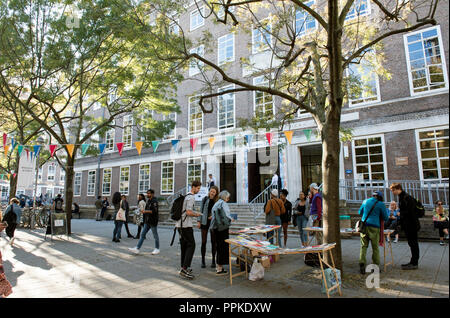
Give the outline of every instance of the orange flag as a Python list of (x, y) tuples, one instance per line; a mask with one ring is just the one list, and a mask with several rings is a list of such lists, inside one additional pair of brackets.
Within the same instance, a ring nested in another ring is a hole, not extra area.
[(214, 146), (215, 141), (215, 137), (210, 137), (209, 140), (210, 149), (212, 149)]
[(4, 145), (4, 151), (6, 157), (10, 146), (8, 145)]
[(143, 146), (143, 142), (141, 141), (137, 141), (139, 142), (135, 142), (135, 145), (139, 155), (141, 155), (142, 148)]
[(289, 144), (291, 144), (292, 139), (293, 135), (293, 131), (285, 131), (284, 133), (287, 140), (288, 140)]
[(67, 143), (66, 148), (68, 151), (71, 158), (73, 155), (74, 148), (74, 144), (68, 144)]

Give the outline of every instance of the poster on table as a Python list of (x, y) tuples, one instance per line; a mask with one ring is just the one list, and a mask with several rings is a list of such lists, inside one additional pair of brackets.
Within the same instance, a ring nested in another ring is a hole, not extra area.
[(27, 153), (26, 151), (22, 151), (20, 158), (19, 167), (17, 175), (18, 178), (17, 183), (17, 188), (25, 190), (33, 190), (34, 183), (36, 175), (35, 167), (36, 161), (35, 155), (31, 159), (31, 153)]

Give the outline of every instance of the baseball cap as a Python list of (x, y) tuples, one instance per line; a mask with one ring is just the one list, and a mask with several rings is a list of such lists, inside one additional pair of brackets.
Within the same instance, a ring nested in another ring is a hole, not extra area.
[(383, 193), (380, 191), (376, 191), (372, 193), (372, 196), (380, 196), (378, 197), (383, 198)]
[(273, 189), (271, 192), (272, 195), (277, 196), (278, 196), (278, 190), (277, 189)]
[(318, 190), (319, 189), (319, 185), (318, 187), (317, 183), (313, 183), (311, 184), (310, 184), (309, 188), (312, 188)]

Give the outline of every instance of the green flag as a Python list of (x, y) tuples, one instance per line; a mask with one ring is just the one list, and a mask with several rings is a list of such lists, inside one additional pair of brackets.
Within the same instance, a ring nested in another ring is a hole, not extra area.
[(310, 141), (311, 137), (311, 134), (312, 130), (310, 129), (304, 129), (303, 131), (307, 139), (307, 141)]
[(234, 140), (234, 136), (230, 135), (232, 136), (227, 136), (226, 138), (229, 146), (232, 147), (233, 147)]
[(82, 144), (81, 147), (82, 155), (85, 155), (90, 146), (90, 144)]
[(160, 143), (160, 141), (152, 141), (152, 145), (154, 152), (156, 152), (158, 147)]
[(24, 146), (22, 145), (18, 145), (18, 156), (20, 157), (21, 154), (24, 148)]

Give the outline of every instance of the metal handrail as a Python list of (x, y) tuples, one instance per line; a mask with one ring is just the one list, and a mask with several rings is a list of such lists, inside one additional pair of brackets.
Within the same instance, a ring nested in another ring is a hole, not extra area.
[(173, 205), (172, 204), (175, 200), (177, 198), (181, 195), (185, 195), (187, 192), (187, 187), (185, 187), (178, 190), (178, 191), (171, 195), (166, 198), (166, 201), (168, 205), (169, 206)]
[(277, 189), (278, 187), (277, 185), (273, 184), (272, 184), (267, 187), (250, 202), (248, 206), (254, 218), (254, 222), (256, 225), (256, 219), (265, 211), (257, 211), (260, 204), (265, 204), (263, 203), (267, 202), (270, 197), (270, 193), (272, 189)]

